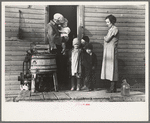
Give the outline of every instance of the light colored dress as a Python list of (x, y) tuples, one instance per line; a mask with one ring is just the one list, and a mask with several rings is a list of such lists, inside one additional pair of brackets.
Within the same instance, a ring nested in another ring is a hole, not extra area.
[(78, 68), (79, 62), (78, 60), (80, 51), (79, 49), (74, 49), (72, 52), (72, 59), (71, 57), (72, 61), (71, 60), (72, 65), (71, 68), (72, 72), (72, 76), (76, 76), (74, 75), (78, 72)]
[(101, 73), (101, 79), (106, 79), (112, 81), (118, 81), (118, 64), (117, 55), (118, 53), (117, 48), (119, 37), (119, 31), (117, 27), (113, 25), (108, 31), (107, 35), (104, 38), (104, 44), (103, 59)]

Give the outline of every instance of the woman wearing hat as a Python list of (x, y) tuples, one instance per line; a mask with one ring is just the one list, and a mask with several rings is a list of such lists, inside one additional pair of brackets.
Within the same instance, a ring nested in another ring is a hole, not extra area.
[(117, 27), (115, 25), (116, 21), (116, 17), (112, 15), (110, 15), (105, 18), (105, 20), (107, 25), (109, 29), (107, 34), (104, 38), (104, 44), (103, 59), (101, 73), (101, 79), (104, 79), (109, 80), (111, 85), (108, 91), (108, 92), (113, 93), (111, 92), (116, 92), (116, 83), (118, 80), (118, 64), (117, 55), (118, 53), (117, 49), (119, 38), (119, 31)]

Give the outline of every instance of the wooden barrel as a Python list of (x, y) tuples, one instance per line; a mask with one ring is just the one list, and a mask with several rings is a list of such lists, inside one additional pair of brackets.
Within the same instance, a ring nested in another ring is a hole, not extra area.
[(52, 72), (57, 70), (56, 59), (56, 55), (48, 53), (39, 53), (41, 54), (36, 54), (32, 55), (31, 62), (30, 72), (33, 73), (39, 73)]

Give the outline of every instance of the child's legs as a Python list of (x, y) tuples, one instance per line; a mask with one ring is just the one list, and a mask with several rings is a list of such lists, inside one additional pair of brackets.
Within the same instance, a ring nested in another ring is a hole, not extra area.
[(66, 45), (64, 41), (62, 44), (62, 49), (66, 49)]
[(96, 82), (95, 72), (93, 71), (92, 70), (90, 77), (89, 84), (89, 88), (92, 89), (93, 89)]
[(71, 78), (71, 88), (75, 88), (76, 78), (77, 77), (73, 76)]
[(85, 72), (84, 85), (88, 87), (89, 87), (90, 75), (90, 70), (86, 69), (85, 68)]
[(77, 89), (80, 89), (81, 87), (81, 81), (82, 79), (81, 78), (77, 78)]

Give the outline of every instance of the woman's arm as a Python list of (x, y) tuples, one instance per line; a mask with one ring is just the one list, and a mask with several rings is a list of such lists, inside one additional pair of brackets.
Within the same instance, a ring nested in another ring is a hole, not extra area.
[(118, 29), (117, 28), (113, 28), (113, 29), (108, 31), (107, 35), (104, 37), (104, 41), (108, 43), (109, 42), (111, 41), (113, 37), (117, 35), (118, 31)]

